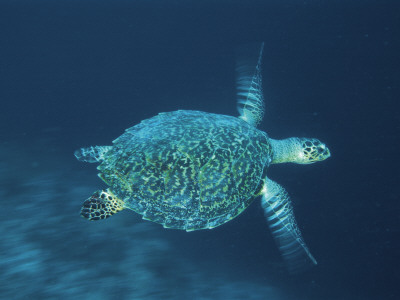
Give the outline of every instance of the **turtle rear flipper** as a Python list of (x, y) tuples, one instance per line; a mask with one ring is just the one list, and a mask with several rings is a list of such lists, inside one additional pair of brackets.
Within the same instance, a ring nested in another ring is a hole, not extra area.
[(120, 211), (124, 209), (124, 202), (116, 197), (109, 189), (107, 190), (101, 190), (97, 191), (89, 198), (83, 203), (81, 210), (81, 216), (89, 220), (94, 221), (98, 220), (105, 219)]
[(112, 147), (113, 146), (92, 146), (85, 148), (81, 148), (75, 151), (74, 154), (76, 158), (80, 161), (92, 163), (100, 162), (104, 160), (104, 154), (109, 151)]

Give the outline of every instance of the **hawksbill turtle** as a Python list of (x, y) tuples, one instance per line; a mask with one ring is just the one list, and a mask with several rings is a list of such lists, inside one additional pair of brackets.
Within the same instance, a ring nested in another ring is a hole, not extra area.
[(105, 219), (124, 209), (130, 209), (142, 215), (144, 219), (161, 224), (165, 227), (189, 231), (215, 228), (235, 218), (249, 206), (255, 198), (261, 197), (261, 204), (270, 228), (290, 271), (294, 272), (317, 263), (305, 244), (295, 220), (291, 203), (288, 194), (282, 186), (267, 177), (267, 169), (272, 164), (292, 162), (299, 164), (308, 164), (324, 160), (330, 156), (330, 152), (325, 144), (315, 138), (289, 138), (282, 140), (272, 139), (264, 132), (256, 128), (263, 118), (264, 112), (264, 102), (262, 90), (261, 63), (264, 43), (262, 44), (256, 63), (251, 66), (246, 60), (240, 60), (237, 69), (238, 76), (237, 81), (238, 94), (237, 98), (239, 117), (195, 111), (183, 110), (161, 113), (128, 129), (109, 146), (96, 146), (78, 149), (74, 154), (79, 161), (94, 163), (98, 163), (99, 177), (108, 185), (108, 189), (97, 191), (84, 202), (80, 214), (88, 220), (98, 220)]

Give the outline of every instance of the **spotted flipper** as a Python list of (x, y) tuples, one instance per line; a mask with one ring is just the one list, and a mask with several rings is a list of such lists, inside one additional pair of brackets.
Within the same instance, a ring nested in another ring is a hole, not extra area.
[(302, 237), (294, 217), (293, 211), (288, 194), (285, 189), (273, 181), (268, 179), (266, 179), (263, 191), (262, 204), (269, 226), (281, 252), (283, 257), (287, 264), (290, 273), (297, 273), (303, 271), (313, 264), (318, 264), (308, 249)]
[(84, 201), (83, 205), (81, 209), (81, 216), (89, 220), (93, 221), (98, 220), (105, 219), (120, 211), (124, 209), (124, 202), (116, 197), (109, 189), (107, 190), (96, 191), (91, 197)]
[(92, 146), (85, 148), (81, 148), (75, 151), (74, 154), (76, 158), (80, 161), (92, 163), (100, 162), (104, 160), (104, 154), (109, 151), (112, 147), (113, 146)]
[(242, 48), (238, 50), (237, 66), (236, 70), (237, 74), (237, 108), (240, 115), (239, 118), (256, 127), (262, 120), (264, 113), (264, 101), (262, 87), (262, 81), (261, 66), (264, 43), (262, 43), (259, 53), (258, 60), (251, 60), (252, 57), (248, 55), (249, 50)]

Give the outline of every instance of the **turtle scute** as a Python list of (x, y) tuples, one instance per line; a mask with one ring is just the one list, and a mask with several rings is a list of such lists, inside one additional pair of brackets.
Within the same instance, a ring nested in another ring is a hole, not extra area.
[(143, 215), (144, 219), (150, 220), (161, 224), (165, 227), (192, 230), (216, 227), (230, 220), (242, 212), (252, 201), (262, 178), (263, 171), (267, 165), (271, 150), (267, 135), (246, 122), (234, 117), (194, 111), (177, 111), (160, 114), (126, 130), (124, 134), (115, 140), (112, 149), (106, 153), (104, 160), (99, 167), (100, 172), (99, 176), (108, 184), (117, 197), (123, 201), (125, 206)]

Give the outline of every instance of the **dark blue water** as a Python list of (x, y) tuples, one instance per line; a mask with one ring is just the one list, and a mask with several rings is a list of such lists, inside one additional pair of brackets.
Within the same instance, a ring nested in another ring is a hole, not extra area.
[[(399, 280), (400, 220), (398, 160), (400, 119), (399, 98), (400, 75), (399, 70), (400, 5), (394, 1), (217, 1), (107, 1), (0, 1), (0, 168), (0, 299), (274, 299), (297, 300), (320, 299), (400, 299)], [(265, 41), (263, 72), (266, 113), (261, 128), (275, 139), (297, 136), (317, 137), (327, 143), (332, 153), (330, 160), (313, 165), (276, 165), (270, 169), (269, 176), (284, 186), (292, 197), (298, 222), (308, 246), (320, 264), (304, 274), (292, 276), (287, 273), (269, 230), (258, 200), (239, 217), (216, 229), (189, 233), (164, 229), (159, 225), (144, 221), (132, 212), (124, 211), (104, 222), (89, 222), (79, 217), (80, 204), (94, 191), (105, 186), (96, 176), (95, 166), (79, 163), (73, 156), (74, 150), (82, 146), (109, 144), (127, 128), (160, 112), (187, 109), (236, 115), (235, 50), (238, 45)]]

